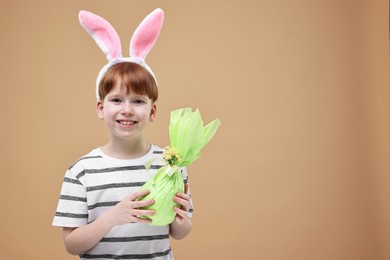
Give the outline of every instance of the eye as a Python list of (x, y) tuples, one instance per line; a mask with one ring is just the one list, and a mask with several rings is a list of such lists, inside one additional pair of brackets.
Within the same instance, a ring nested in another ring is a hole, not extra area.
[(120, 103), (123, 101), (119, 98), (112, 98), (110, 101), (114, 103)]
[(140, 99), (135, 99), (133, 102), (136, 104), (143, 104), (146, 102), (144, 100)]

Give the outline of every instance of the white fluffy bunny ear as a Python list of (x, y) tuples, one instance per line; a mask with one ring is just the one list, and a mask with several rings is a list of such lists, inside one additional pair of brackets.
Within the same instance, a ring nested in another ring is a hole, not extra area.
[(120, 39), (117, 33), (110, 23), (101, 17), (97, 15), (87, 11), (83, 10), (79, 12), (79, 20), (84, 29), (89, 33), (96, 42), (106, 56), (107, 60), (110, 61), (116, 58), (122, 58), (122, 53)]
[(96, 80), (96, 97), (98, 101), (100, 99), (99, 92), (99, 85), (106, 72), (113, 66), (118, 63), (125, 62), (131, 62), (139, 64), (148, 70), (157, 83), (156, 77), (150, 67), (145, 62), (146, 57), (154, 45), (158, 37), (164, 21), (164, 13), (162, 9), (157, 8), (144, 18), (133, 34), (130, 44), (130, 57), (122, 57), (122, 53), (120, 39), (117, 33), (110, 23), (98, 15), (83, 10), (79, 12), (79, 21), (82, 26), (93, 38), (106, 56), (108, 63), (100, 70)]
[(157, 8), (148, 15), (144, 19), (137, 28), (134, 33), (131, 40), (130, 45), (130, 57), (139, 59), (144, 61), (146, 57), (154, 45), (158, 37), (162, 27), (164, 19), (164, 14), (163, 9)]

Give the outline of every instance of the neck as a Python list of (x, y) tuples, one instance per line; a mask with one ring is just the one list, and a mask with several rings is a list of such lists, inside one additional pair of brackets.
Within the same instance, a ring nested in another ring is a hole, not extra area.
[(142, 138), (136, 138), (138, 139), (126, 140), (115, 140), (111, 139), (108, 143), (101, 148), (104, 153), (111, 157), (119, 159), (133, 159), (138, 158), (146, 154), (150, 149), (151, 145)]

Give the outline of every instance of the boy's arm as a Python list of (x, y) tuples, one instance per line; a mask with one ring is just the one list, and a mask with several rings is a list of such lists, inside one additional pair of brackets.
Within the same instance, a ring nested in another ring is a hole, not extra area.
[(192, 221), (190, 217), (188, 216), (188, 212), (190, 208), (190, 197), (187, 193), (188, 188), (188, 184), (185, 184), (185, 193), (177, 193), (173, 200), (177, 203), (181, 205), (181, 208), (175, 207), (174, 206), (174, 210), (177, 214), (174, 221), (173, 222), (170, 226), (170, 236), (176, 240), (181, 239), (188, 235), (191, 231), (192, 227)]
[(70, 228), (64, 227), (62, 235), (65, 247), (67, 252), (73, 255), (78, 255), (91, 249), (97, 244), (112, 227), (104, 217), (100, 217), (94, 221), (89, 224), (76, 228)]
[(66, 250), (73, 255), (77, 255), (88, 251), (97, 245), (107, 232), (111, 230), (115, 226), (125, 224), (132, 222), (143, 223), (151, 223), (151, 220), (140, 218), (139, 216), (153, 215), (155, 210), (140, 210), (138, 208), (154, 204), (154, 200), (136, 201), (139, 197), (145, 196), (150, 193), (147, 189), (142, 191), (138, 191), (108, 210), (94, 221), (86, 225), (76, 228), (71, 228), (63, 227), (63, 239)]

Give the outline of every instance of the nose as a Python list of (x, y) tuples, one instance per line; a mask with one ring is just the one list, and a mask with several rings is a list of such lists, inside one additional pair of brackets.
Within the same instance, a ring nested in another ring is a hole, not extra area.
[(123, 107), (122, 114), (127, 115), (133, 115), (133, 108), (131, 102), (127, 101), (123, 104), (124, 106)]

